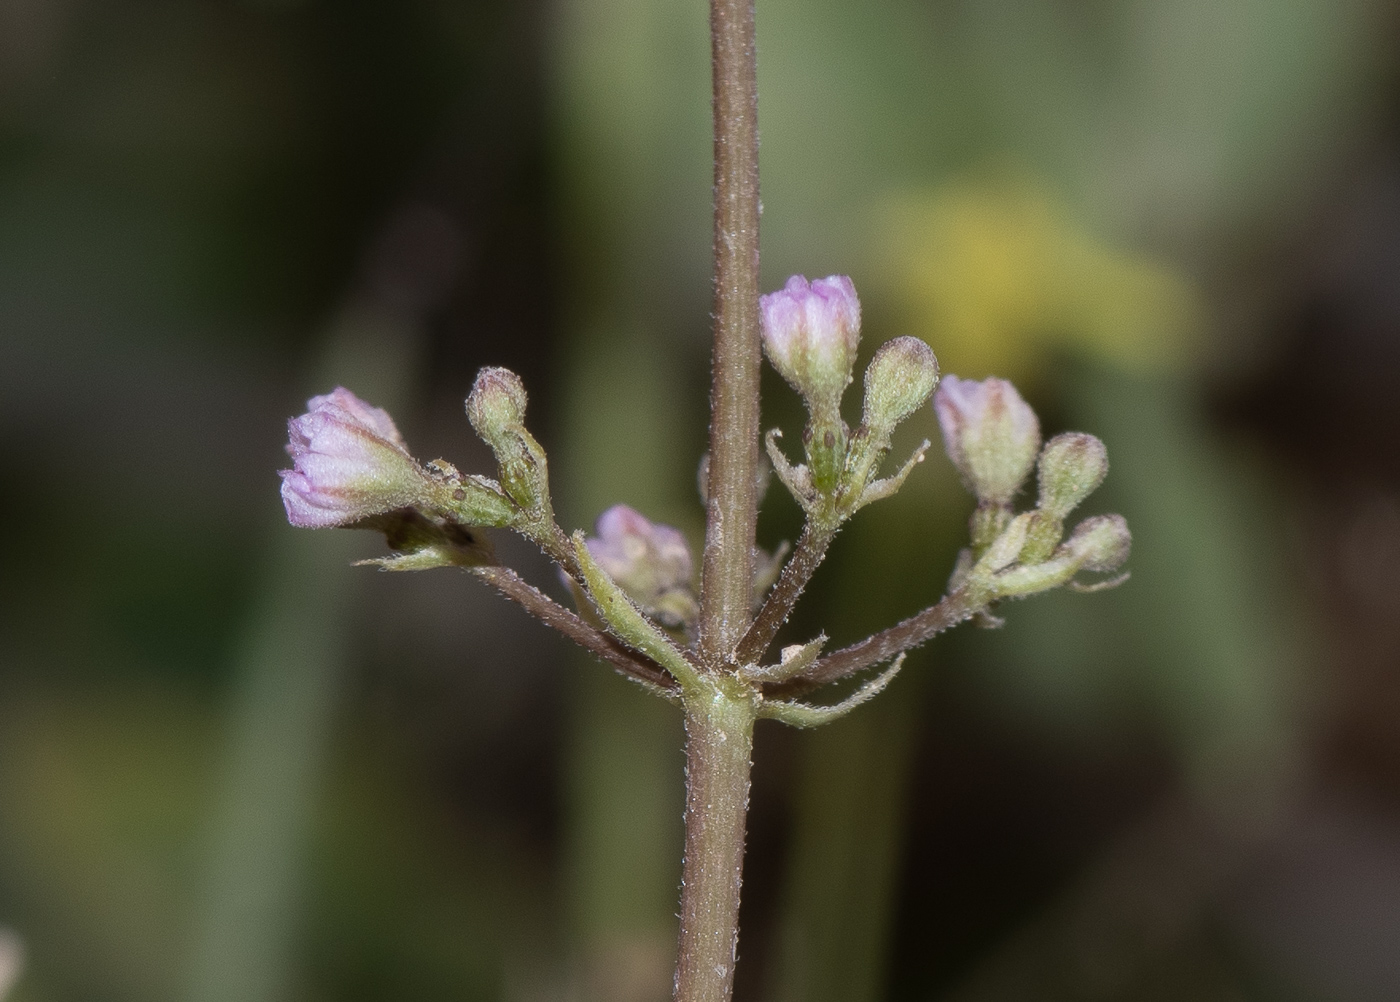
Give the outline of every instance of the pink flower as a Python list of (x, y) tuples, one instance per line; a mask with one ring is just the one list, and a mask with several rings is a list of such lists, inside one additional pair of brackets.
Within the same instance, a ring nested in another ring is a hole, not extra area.
[(763, 347), (772, 365), (813, 407), (838, 408), (842, 393), (850, 381), (860, 335), (861, 309), (854, 286), (848, 277), (837, 275), (809, 283), (803, 275), (793, 275), (783, 289), (760, 298)]
[(1031, 471), (1040, 447), (1040, 431), (1037, 417), (1010, 382), (993, 377), (978, 382), (949, 375), (944, 377), (934, 397), (934, 406), (938, 416), (948, 456), (959, 470), (971, 491), (985, 504), (1008, 505)]
[(337, 388), (330, 394), (309, 399), (307, 413), (289, 421), (288, 450), (295, 468), (281, 471), (281, 493), (290, 523), (309, 528), (344, 526), (383, 512), (412, 506), (424, 499), (430, 485), (426, 475), (411, 456), (391, 417), (384, 410), (371, 406), (344, 388)]
[(586, 540), (589, 551), (600, 567), (645, 611), (655, 615), (670, 626), (691, 620), (698, 611), (691, 588), (693, 564), (689, 546), (683, 534), (670, 526), (653, 523), (628, 505), (616, 505), (604, 512), (596, 523), (597, 536)]

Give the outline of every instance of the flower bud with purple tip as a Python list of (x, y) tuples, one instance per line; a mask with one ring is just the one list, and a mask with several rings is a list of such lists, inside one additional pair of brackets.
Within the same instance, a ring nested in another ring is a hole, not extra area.
[(783, 289), (760, 298), (762, 344), (771, 365), (803, 396), (810, 418), (803, 437), (814, 484), (823, 495), (834, 492), (845, 464), (848, 431), (840, 415), (841, 398), (851, 378), (860, 336), (860, 304), (850, 278), (837, 275), (811, 282), (799, 274), (791, 277)]
[(384, 410), (371, 406), (344, 388), (337, 388), (331, 393), (308, 400), (308, 412), (289, 421), (289, 442), (286, 448), (293, 460), (293, 469), (280, 471), (282, 482), (281, 493), (290, 523), (309, 528), (345, 526), (377, 514), (426, 502), (434, 484), (411, 456), (391, 417)]
[(803, 275), (792, 275), (782, 290), (760, 297), (763, 348), (774, 368), (817, 410), (838, 409), (843, 391), (850, 382), (860, 336), (861, 306), (850, 278), (836, 275), (809, 283)]
[(961, 473), (966, 484), (982, 505), (1004, 508), (1008, 506), (1034, 466), (1040, 446), (1039, 420), (1010, 382), (993, 377), (981, 381), (965, 380), (949, 374), (943, 378), (934, 400), (948, 456)]
[(437, 460), (426, 469), (414, 460), (388, 412), (368, 404), (347, 389), (337, 388), (332, 393), (310, 399), (307, 413), (289, 421), (288, 453), (293, 457), (293, 469), (281, 471), (281, 493), (290, 523), (299, 527), (316, 528), (348, 526), (374, 519), (367, 527), (378, 528), (393, 538), (398, 521), (376, 517), (411, 509), (436, 526), (503, 526), (512, 523), (516, 511), (493, 482), (480, 477), (461, 477), (451, 465)]
[(586, 539), (589, 552), (597, 563), (644, 612), (654, 616), (665, 625), (675, 627), (693, 621), (698, 613), (698, 605), (692, 590), (693, 562), (687, 540), (677, 529), (650, 521), (631, 507), (619, 504), (600, 515), (596, 525), (597, 536)]

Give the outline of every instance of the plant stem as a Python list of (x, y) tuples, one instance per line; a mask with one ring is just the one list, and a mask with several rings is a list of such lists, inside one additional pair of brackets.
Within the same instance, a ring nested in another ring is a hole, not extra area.
[(735, 660), (741, 665), (757, 662), (772, 641), (778, 630), (787, 619), (814, 572), (820, 565), (835, 534), (832, 530), (814, 527), (809, 521), (804, 527), (793, 555), (784, 566), (781, 575), (757, 616), (736, 649)]
[(687, 791), (679, 953), (675, 981), (676, 1002), (730, 1002), (733, 983), (753, 731), (757, 702), (753, 690), (733, 676), (733, 650), (749, 626), (753, 583), (759, 437), (759, 187), (754, 0), (711, 0), (714, 143), (714, 337), (706, 540), (702, 568), (699, 654), (707, 672), (686, 695)]
[(749, 623), (757, 504), (755, 484), (759, 443), (759, 187), (754, 0), (711, 0), (714, 143), (714, 346), (712, 366), (710, 450), (706, 543), (703, 560), (699, 646), (703, 662), (714, 670), (724, 666)]
[(663, 690), (673, 690), (678, 686), (672, 676), (659, 667), (628, 650), (613, 638), (604, 634), (573, 612), (560, 605), (522, 579), (511, 569), (499, 566), (470, 567), (471, 573), (498, 590), (501, 594), (517, 603), (529, 613), (596, 656), (610, 663), (621, 672), (636, 680)]
[(960, 588), (947, 595), (935, 605), (883, 631), (817, 661), (801, 676), (792, 683), (775, 690), (775, 694), (787, 695), (802, 692), (823, 684), (833, 682), (892, 658), (927, 641), (942, 632), (970, 618), (987, 607), (986, 595), (974, 594), (966, 588)]
[(732, 993), (738, 934), (738, 920), (756, 702), (749, 691), (731, 678), (717, 680), (713, 691), (686, 698), (687, 774), (686, 830), (682, 885), (680, 948), (675, 981), (675, 1002), (729, 1002)]

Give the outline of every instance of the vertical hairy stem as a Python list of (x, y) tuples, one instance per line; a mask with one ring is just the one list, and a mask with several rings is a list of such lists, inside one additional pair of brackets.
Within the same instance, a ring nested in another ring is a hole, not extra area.
[(756, 64), (753, 0), (711, 0), (714, 139), (714, 345), (712, 370), (710, 450), (706, 543), (703, 560), (700, 635), (701, 658), (713, 669), (723, 665), (749, 624), (757, 502), (755, 481), (759, 442), (759, 208)]
[(675, 1002), (727, 1002), (731, 997), (737, 948), (739, 908), (755, 707), (747, 692), (736, 692), (733, 697), (716, 690), (711, 698), (686, 700), (687, 766), (686, 834), (681, 909), (681, 939), (675, 986)]
[(714, 345), (712, 367), (710, 450), (706, 541), (703, 559), (699, 651), (707, 673), (685, 698), (687, 742), (687, 795), (679, 951), (675, 984), (676, 1002), (730, 1002), (733, 984), (755, 705), (754, 693), (731, 675), (733, 650), (749, 626), (753, 580), (759, 436), (759, 190), (754, 0), (711, 0), (714, 139)]

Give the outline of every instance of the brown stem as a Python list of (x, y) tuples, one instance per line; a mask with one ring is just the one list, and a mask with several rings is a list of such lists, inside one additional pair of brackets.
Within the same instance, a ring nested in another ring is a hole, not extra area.
[(700, 699), (686, 701), (687, 771), (686, 833), (682, 881), (680, 947), (675, 980), (675, 1002), (730, 1002), (737, 954), (738, 922), (755, 711), (751, 697), (741, 694), (735, 699), (718, 689)]
[(674, 678), (662, 669), (635, 655), (614, 639), (598, 631), (573, 612), (558, 604), (506, 567), (488, 566), (471, 568), (470, 572), (492, 586), (541, 621), (596, 656), (610, 663), (622, 673), (640, 681), (669, 690), (676, 690), (678, 686)]
[(699, 645), (703, 662), (715, 669), (721, 668), (749, 624), (757, 502), (755, 485), (759, 443), (759, 192), (754, 0), (711, 0), (714, 142), (714, 348), (712, 366), (710, 449), (706, 542), (703, 559)]
[(830, 530), (814, 528), (810, 522), (804, 528), (793, 555), (784, 566), (779, 579), (765, 601), (756, 618), (737, 646), (734, 660), (740, 665), (756, 663), (771, 643), (778, 630), (787, 619), (810, 579), (823, 560), (835, 532)]
[(984, 600), (961, 588), (952, 592), (935, 605), (883, 631), (817, 661), (799, 679), (777, 691), (784, 693), (807, 689), (835, 681), (890, 659), (902, 652), (913, 648), (971, 617), (987, 606)]

